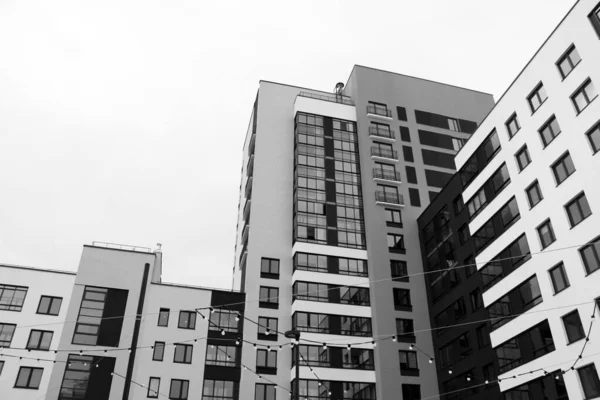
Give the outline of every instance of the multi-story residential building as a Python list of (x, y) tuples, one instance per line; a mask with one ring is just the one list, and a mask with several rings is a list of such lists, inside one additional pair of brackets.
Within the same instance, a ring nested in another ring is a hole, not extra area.
[(172, 399), (237, 399), (241, 372), (241, 345), (245, 297), (243, 293), (161, 282), (162, 252), (146, 248), (95, 243), (84, 248), (77, 273), (42, 270), (4, 265), (0, 266), (0, 355), (0, 398), (46, 400), (167, 398)]
[(590, 335), (588, 331), (600, 293), (600, 230), (600, 171), (600, 102), (596, 100), (600, 76), (600, 5), (597, 0), (580, 0), (575, 5), (525, 67), (455, 158), (462, 186), (462, 196), (468, 215), (468, 231), (472, 234), (477, 267), (482, 280), (483, 302), (493, 320), (491, 340), (498, 361), (500, 386), (507, 399), (588, 399), (600, 397), (598, 326)]
[[(436, 370), (430, 363), (433, 352), (425, 286), (422, 270), (416, 217), (456, 171), (453, 157), (493, 105), (492, 95), (356, 65), (344, 89), (340, 83), (335, 94), (270, 82), (261, 81), (247, 133), (241, 184), (235, 273), (237, 286), (247, 294), (246, 315), (280, 333), (266, 337), (257, 326), (245, 326), (245, 336), (263, 343), (290, 343), (282, 334), (291, 329), (300, 331), (299, 389), (301, 398), (331, 394), (331, 398), (401, 398), (408, 400), (437, 395)], [(290, 349), (279, 352), (271, 380), (287, 388), (297, 372)], [(256, 393), (256, 399), (265, 400), (263, 383), (242, 373), (241, 393)], [(244, 351), (242, 362), (253, 365), (257, 355)]]

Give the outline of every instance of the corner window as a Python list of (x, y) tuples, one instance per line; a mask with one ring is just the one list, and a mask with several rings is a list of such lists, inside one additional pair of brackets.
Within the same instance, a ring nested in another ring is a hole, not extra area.
[(496, 154), (501, 148), (498, 135), (495, 128), (485, 141), (483, 145), (483, 152), (486, 159), (488, 161), (496, 155)]
[(62, 298), (60, 297), (45, 296), (41, 296), (39, 306), (38, 304), (37, 314), (41, 314), (57, 316), (59, 313), (62, 302)]
[(519, 131), (520, 127), (516, 113), (515, 113), (506, 121), (505, 125), (510, 138), (514, 137), (515, 134)]
[(586, 133), (594, 154), (600, 151), (600, 122), (597, 124), (590, 130)]
[(191, 364), (192, 360), (193, 346), (186, 344), (174, 344), (174, 357), (173, 362), (178, 363)]
[(542, 141), (545, 148), (561, 133), (561, 129), (555, 116), (553, 115), (538, 131)]
[(549, 272), (552, 282), (555, 295), (559, 293), (570, 286), (570, 284), (564, 266), (562, 262), (557, 265), (551, 268)]
[(196, 319), (196, 312), (192, 311), (180, 311), (179, 316), (178, 324), (178, 328), (185, 329), (195, 329)]
[(583, 192), (577, 196), (566, 205), (565, 204), (565, 209), (567, 213), (571, 227), (574, 227), (592, 214), (591, 210), (585, 194)]
[(556, 161), (552, 166), (553, 173), (558, 187), (560, 184), (576, 171), (575, 167), (569, 152), (567, 152)]
[(584, 394), (586, 400), (594, 398), (600, 396), (600, 380), (597, 373), (595, 365), (593, 363), (586, 366), (577, 369), (578, 376), (582, 386)]
[(572, 45), (560, 59), (556, 63), (557, 67), (562, 78), (565, 79), (571, 72), (579, 63), (581, 59), (574, 45)]
[(539, 226), (537, 228), (538, 235), (540, 240), (542, 249), (544, 249), (551, 245), (556, 239), (552, 226), (550, 218), (543, 223)]
[(548, 97), (546, 93), (545, 89), (542, 83), (540, 83), (527, 98), (529, 105), (531, 109), (532, 113), (535, 113), (545, 101)]
[(578, 114), (582, 112), (597, 96), (596, 90), (591, 80), (588, 78), (581, 86), (581, 87), (574, 92), (571, 96), (572, 102)]
[(579, 251), (583, 261), (586, 270), (589, 275), (594, 272), (600, 268), (600, 237), (598, 237), (590, 243), (582, 247)]
[(160, 378), (156, 377), (150, 377), (149, 379), (147, 395), (148, 398), (158, 398), (158, 394), (160, 389)]
[(279, 279), (279, 266), (280, 262), (279, 259), (264, 258), (264, 256), (261, 260), (261, 278), (274, 279)]
[(152, 360), (155, 361), (163, 361), (164, 356), (165, 342), (155, 342), (154, 346), (153, 347), (153, 355)]
[(528, 188), (527, 186), (526, 193), (527, 195), (530, 208), (532, 208), (540, 202), (543, 198), (542, 193), (537, 180), (536, 179)]
[(495, 193), (497, 194), (505, 188), (510, 182), (510, 178), (506, 164), (504, 164), (491, 176), (491, 182)]
[(562, 317), (563, 324), (565, 329), (568, 341), (568, 344), (570, 344), (585, 338), (585, 332), (578, 312), (579, 311), (575, 310)]
[(264, 308), (270, 308), (277, 309), (279, 302), (279, 289), (275, 287), (260, 286), (259, 297), (259, 307)]
[(168, 322), (169, 318), (170, 310), (166, 308), (161, 308), (159, 312), (158, 323), (159, 324), (156, 325), (165, 327), (168, 326)]
[(178, 400), (187, 400), (188, 398), (189, 384), (189, 380), (171, 379), (171, 382), (169, 394), (169, 399)]
[(22, 309), (24, 303), (28, 288), (20, 286), (4, 285), (0, 284), (0, 310), (7, 311), (15, 311), (20, 312)]
[(16, 381), (14, 386), (15, 388), (34, 389), (39, 389), (40, 384), (43, 371), (43, 368), (25, 367), (20, 367)]
[(520, 171), (524, 170), (531, 162), (531, 159), (528, 150), (527, 146), (525, 145), (516, 153), (515, 157)]
[(27, 344), (26, 348), (29, 350), (49, 350), (51, 343), (53, 335), (53, 331), (31, 330), (29, 338)]

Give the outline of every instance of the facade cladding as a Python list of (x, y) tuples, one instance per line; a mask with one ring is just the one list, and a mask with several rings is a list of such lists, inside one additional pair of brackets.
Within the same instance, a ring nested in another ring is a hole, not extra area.
[(148, 398), (192, 399), (209, 398), (209, 389), (219, 393), (218, 398), (239, 398), (239, 384), (241, 373), (241, 348), (238, 341), (243, 335), (243, 320), (238, 317), (244, 313), (245, 294), (241, 293), (161, 283), (162, 252), (127, 246), (114, 247), (97, 243), (85, 247), (77, 273), (0, 265), (0, 377), (0, 399), (93, 400)]

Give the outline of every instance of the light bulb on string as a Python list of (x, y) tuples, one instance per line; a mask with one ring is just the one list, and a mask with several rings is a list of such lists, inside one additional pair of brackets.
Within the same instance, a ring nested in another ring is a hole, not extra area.
[(347, 349), (350, 350), (351, 348), (351, 344), (347, 344)]
[(447, 372), (451, 375), (452, 374), (452, 370), (450, 370)]
[(240, 319), (240, 314), (238, 313), (235, 318), (236, 321), (239, 321)]
[(210, 313), (214, 313), (214, 311), (215, 311), (213, 307), (211, 307), (213, 306), (209, 307)]
[(268, 327), (265, 331), (265, 335), (268, 336), (270, 333), (270, 331)]
[(374, 347), (378, 346), (377, 345), (375, 341), (374, 340), (371, 342), (373, 346)]
[(392, 341), (395, 342), (396, 342), (397, 338), (396, 340), (396, 336), (392, 336)]
[(327, 347), (326, 343), (323, 343), (323, 349), (326, 350), (327, 348)]
[(225, 330), (223, 329), (221, 329), (221, 335), (224, 336), (225, 334)]
[(433, 358), (430, 358), (429, 361), (430, 364), (432, 364), (434, 360)]
[(413, 345), (412, 343), (409, 347), (409, 350), (413, 350)]

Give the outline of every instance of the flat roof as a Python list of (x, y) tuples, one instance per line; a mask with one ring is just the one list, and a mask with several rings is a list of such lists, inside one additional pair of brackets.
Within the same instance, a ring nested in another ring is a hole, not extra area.
[(30, 270), (38, 272), (43, 272), (54, 273), (70, 275), (76, 275), (77, 273), (73, 271), (58, 270), (50, 269), (37, 268), (33, 267), (16, 265), (10, 264), (0, 264), (0, 267), (2, 267), (18, 269)]

